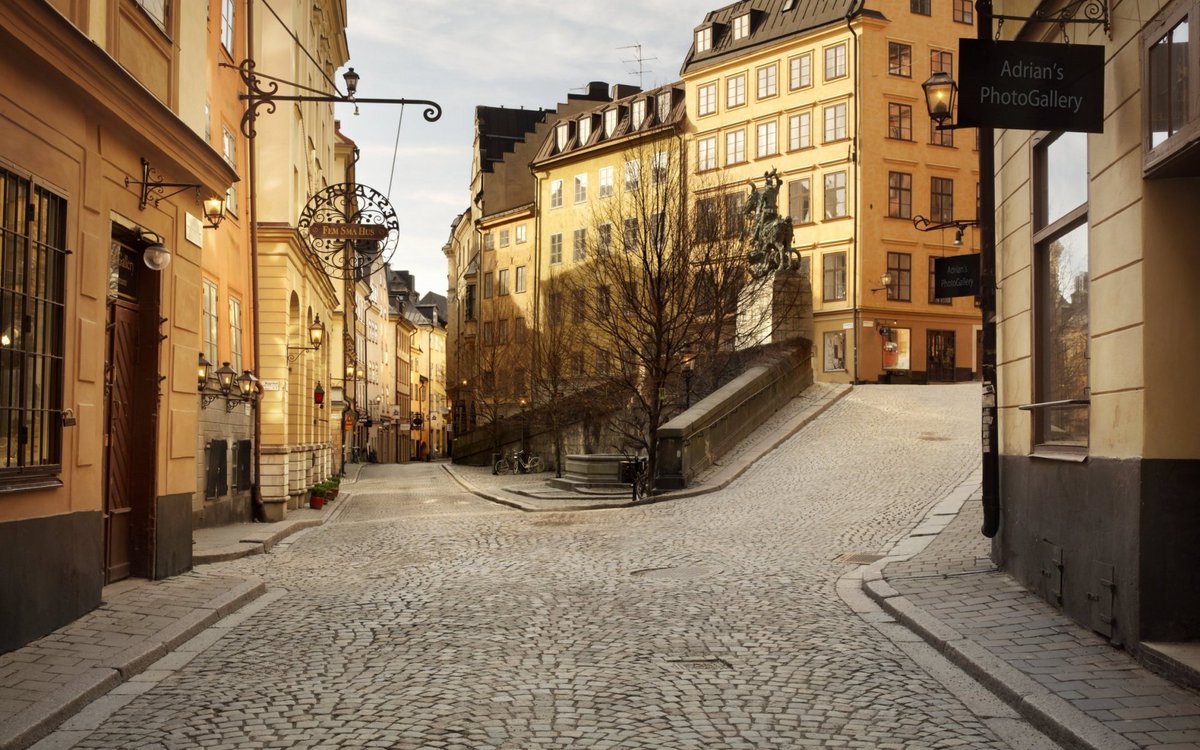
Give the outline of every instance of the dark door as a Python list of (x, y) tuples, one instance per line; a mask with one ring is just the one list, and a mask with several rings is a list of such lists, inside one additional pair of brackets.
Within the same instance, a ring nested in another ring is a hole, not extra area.
[(105, 538), (107, 583), (129, 577), (133, 536), (133, 511), (138, 483), (135, 479), (136, 465), (135, 384), (140, 322), (136, 306), (120, 303), (110, 304), (110, 322), (108, 348), (108, 360), (106, 364), (108, 429), (106, 435)]
[(928, 330), (927, 335), (927, 381), (932, 382), (955, 382), (955, 333), (951, 331)]

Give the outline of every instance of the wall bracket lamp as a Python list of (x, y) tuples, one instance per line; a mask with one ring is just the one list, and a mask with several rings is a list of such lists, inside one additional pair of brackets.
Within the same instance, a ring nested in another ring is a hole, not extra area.
[[(139, 198), (139, 210), (143, 211), (151, 202), (157, 208), (161, 200), (172, 197), (189, 189), (195, 190), (199, 200), (199, 191), (203, 186), (199, 183), (176, 183), (163, 181), (162, 177), (150, 164), (147, 159), (141, 157), (142, 177), (140, 181), (125, 178), (124, 182), (126, 189), (131, 185), (140, 185)], [(224, 198), (211, 197), (201, 201), (207, 228), (217, 228), (224, 217)]]
[(288, 351), (287, 358), (289, 363), (296, 363), (302, 351), (315, 351), (320, 349), (325, 333), (325, 328), (318, 314), (308, 328), (308, 335), (311, 346), (287, 346)]
[(881, 275), (880, 280), (881, 287), (877, 288), (872, 288), (871, 291), (874, 292), (882, 291), (889, 288), (892, 285), (893, 279), (891, 272), (886, 272)]
[[(230, 413), (238, 406), (245, 403), (252, 403), (257, 395), (257, 378), (248, 370), (244, 370), (240, 377), (227, 361), (213, 374), (212, 365), (201, 351), (198, 358), (197, 375), (202, 408), (207, 409), (217, 398), (226, 398), (226, 412)], [(217, 380), (217, 390), (209, 389), (209, 381), (214, 374)], [(235, 384), (239, 394), (233, 394)]]
[(915, 228), (919, 231), (926, 232), (949, 228), (953, 227), (956, 231), (955, 238), (953, 242), (954, 247), (962, 247), (964, 233), (967, 228), (978, 225), (978, 220), (953, 220), (941, 222), (933, 222), (925, 217), (919, 215), (913, 218), (912, 222)]

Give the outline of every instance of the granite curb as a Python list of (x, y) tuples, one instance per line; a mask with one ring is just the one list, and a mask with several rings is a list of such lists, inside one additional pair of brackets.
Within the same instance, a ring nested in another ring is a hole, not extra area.
[(458, 472), (449, 461), (441, 466), (453, 480), (466, 491), (488, 501), (525, 512), (556, 512), (602, 510), (647, 505), (706, 495), (726, 488), (740, 477), (756, 463), (788, 440), (853, 390), (853, 385), (836, 386), (830, 395), (812, 408), (807, 408), (794, 419), (764, 437), (756, 447), (738, 460), (720, 468), (712, 474), (710, 479), (694, 487), (665, 492), (638, 503), (622, 498), (606, 502), (597, 502), (592, 498), (584, 498), (567, 494), (544, 501), (560, 503), (560, 507), (543, 507), (530, 502), (524, 496), (507, 492), (501, 493), (478, 488)]
[(228, 615), (266, 593), (265, 583), (257, 580), (244, 580), (140, 643), (116, 654), (99, 666), (91, 668), (46, 699), (33, 704), (0, 724), (0, 750), (24, 750), (46, 736), (93, 701), (142, 672), (171, 651)]
[(949, 506), (957, 505), (956, 515), (979, 485), (978, 474), (973, 474), (934, 505), (908, 535), (898, 540), (886, 557), (864, 568), (860, 581), (863, 592), (899, 623), (914, 633), (1002, 700), (1031, 724), (1062, 746), (1076, 750), (1134, 750), (1137, 745), (1076, 708), (1072, 704), (965, 636), (954, 628), (916, 605), (886, 581), (884, 574), (888, 565), (908, 560), (922, 552), (950, 522)]

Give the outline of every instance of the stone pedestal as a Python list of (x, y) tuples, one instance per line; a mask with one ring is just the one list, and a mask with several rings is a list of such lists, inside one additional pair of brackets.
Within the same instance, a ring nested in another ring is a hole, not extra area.
[(801, 338), (812, 339), (813, 333), (811, 285), (809, 278), (797, 270), (776, 272), (756, 284), (758, 293), (751, 298), (743, 301), (737, 314), (737, 348), (742, 349)]

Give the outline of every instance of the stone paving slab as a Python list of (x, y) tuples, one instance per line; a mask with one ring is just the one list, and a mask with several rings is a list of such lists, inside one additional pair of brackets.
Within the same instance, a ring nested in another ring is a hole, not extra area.
[(1081, 627), (994, 566), (989, 557), (990, 542), (979, 533), (982, 516), (980, 481), (977, 472), (933, 508), (913, 532), (864, 575), (864, 588), (888, 613), (913, 630), (1064, 746), (1100, 750), (1147, 748), (1158, 750), (1193, 750), (1200, 747), (1200, 694), (1149, 671), (1125, 651), (1111, 645), (1099, 635)]

